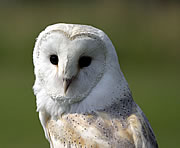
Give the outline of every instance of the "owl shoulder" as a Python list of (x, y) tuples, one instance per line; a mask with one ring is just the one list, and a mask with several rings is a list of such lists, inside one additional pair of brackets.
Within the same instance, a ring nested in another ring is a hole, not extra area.
[(129, 126), (128, 127), (128, 131), (131, 136), (132, 134), (132, 136), (134, 143), (135, 147), (140, 148), (138, 147), (147, 148), (158, 148), (158, 145), (152, 129), (149, 123), (149, 122), (142, 111), (131, 114), (127, 119), (127, 122)]

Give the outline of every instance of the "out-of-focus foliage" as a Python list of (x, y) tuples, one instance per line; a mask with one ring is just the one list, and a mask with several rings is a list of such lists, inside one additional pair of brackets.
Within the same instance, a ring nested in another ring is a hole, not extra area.
[(45, 140), (43, 131), (38, 119), (38, 114), (36, 113), (35, 98), (32, 92), (32, 87), (34, 79), (32, 60), (32, 53), (35, 39), (38, 35), (47, 25), (59, 22), (89, 24), (104, 30), (108, 34), (115, 46), (117, 51), (122, 69), (128, 81), (133, 94), (134, 99), (143, 110), (150, 121), (156, 135), (160, 147), (165, 148), (174, 147), (172, 148), (180, 147), (179, 137), (180, 107), (180, 103), (179, 99), (180, 93), (180, 23), (180, 6), (179, 1), (171, 0), (164, 0), (152, 1), (148, 0), (120, 1), (116, 0), (112, 1), (97, 0), (85, 1), (81, 0), (75, 1), (71, 0), (55, 1), (44, 1), (6, 0), (0, 2), (0, 88), (1, 92), (0, 94), (1, 102), (0, 113), (1, 117), (0, 122), (0, 142), (0, 147), (29, 148), (35, 147), (42, 148), (49, 147), (48, 142)]

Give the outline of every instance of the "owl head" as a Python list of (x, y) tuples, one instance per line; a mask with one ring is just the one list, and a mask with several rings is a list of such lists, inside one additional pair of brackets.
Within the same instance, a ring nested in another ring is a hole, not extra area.
[(37, 102), (38, 110), (45, 110), (51, 112), (58, 112), (58, 110), (64, 111), (71, 110), (90, 110), (96, 108), (102, 108), (112, 102), (116, 98), (122, 95), (129, 93), (128, 85), (120, 69), (116, 53), (111, 41), (104, 32), (96, 28), (86, 25), (64, 24), (61, 23), (49, 26), (43, 31), (39, 35), (36, 42), (33, 54), (34, 70), (36, 79), (34, 86), (34, 92), (37, 98)]

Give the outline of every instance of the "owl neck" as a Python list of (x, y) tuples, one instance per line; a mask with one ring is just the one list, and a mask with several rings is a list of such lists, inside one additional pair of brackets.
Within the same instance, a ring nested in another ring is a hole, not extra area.
[(82, 101), (71, 105), (70, 108), (69, 112), (73, 113), (74, 112), (81, 113), (85, 113), (95, 111), (104, 110), (114, 105), (115, 104), (120, 104), (127, 101), (129, 102), (133, 102), (133, 101), (130, 90), (121, 70), (116, 68), (117, 69), (110, 69), (104, 73), (104, 75), (97, 85), (92, 90), (90, 94), (83, 100)]

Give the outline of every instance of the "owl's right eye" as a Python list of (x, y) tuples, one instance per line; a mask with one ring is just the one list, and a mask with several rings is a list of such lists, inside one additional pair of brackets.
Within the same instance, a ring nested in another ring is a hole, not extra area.
[(50, 62), (54, 65), (58, 65), (58, 56), (56, 55), (51, 55), (50, 58)]

